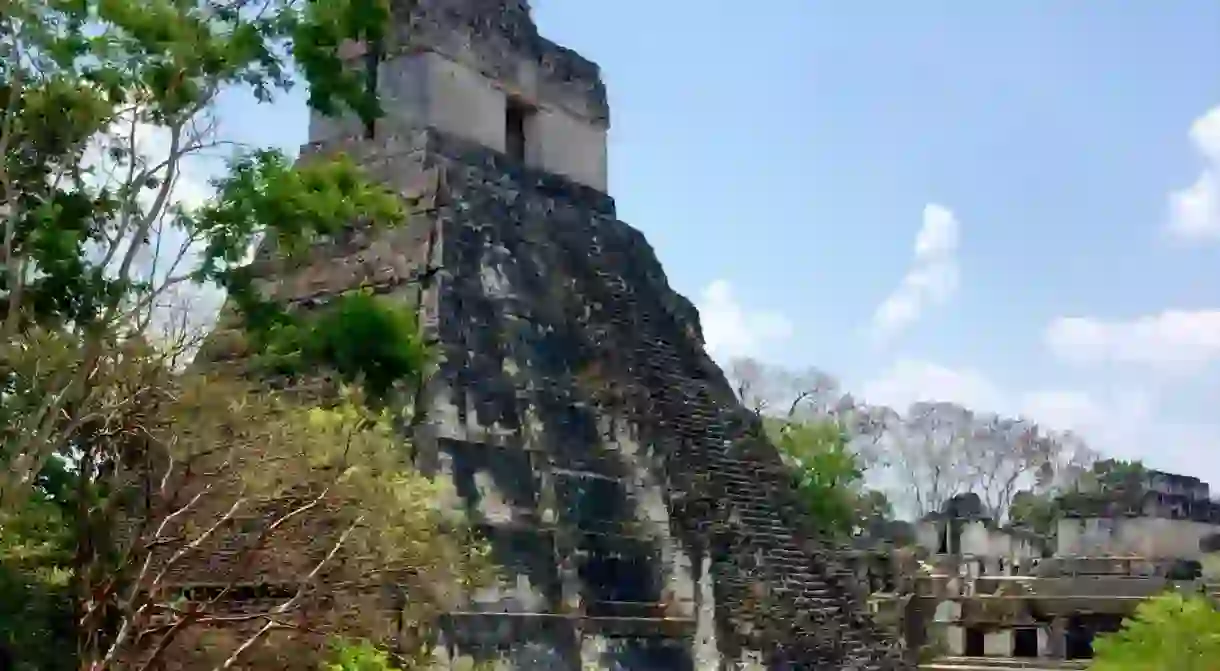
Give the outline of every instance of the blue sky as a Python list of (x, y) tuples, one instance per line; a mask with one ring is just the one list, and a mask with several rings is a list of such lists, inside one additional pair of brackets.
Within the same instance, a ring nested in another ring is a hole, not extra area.
[[(1029, 414), (1057, 427), (1078, 429), (1102, 451), (1209, 478), (1220, 489), (1220, 155), (1220, 4), (1209, 0), (1032, 0), (1023, 2), (771, 0), (752, 4), (717, 0), (534, 0), (535, 18), (545, 35), (601, 63), (612, 101), (611, 188), (622, 218), (647, 233), (676, 287), (699, 303), (717, 358), (748, 354), (793, 367), (816, 366), (834, 374), (867, 400), (903, 405), (917, 399), (961, 401), (982, 409)], [(266, 110), (231, 101), (223, 115), (232, 133), (292, 148), (305, 139), (304, 103), (294, 97)]]

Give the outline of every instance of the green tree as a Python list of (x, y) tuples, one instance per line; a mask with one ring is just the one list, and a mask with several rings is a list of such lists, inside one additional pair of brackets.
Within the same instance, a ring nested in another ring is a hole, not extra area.
[(1121, 631), (1098, 638), (1094, 643), (1095, 657), (1090, 667), (1091, 671), (1144, 671), (1148, 670), (1183, 671), (1215, 671), (1220, 668), (1220, 613), (1212, 602), (1203, 597), (1170, 593), (1146, 601), (1138, 607), (1134, 617), (1124, 621)]
[(69, 565), (71, 556), (71, 535), (67, 526), (71, 492), (65, 487), (69, 481), (62, 460), (56, 459), (49, 463), (32, 494), (18, 510), (0, 514), (0, 621), (0, 653), (5, 667), (20, 671), (67, 671), (75, 667), (73, 657), (63, 653), (74, 645), (71, 601), (69, 597), (69, 573), (63, 568)]
[(1044, 537), (1050, 537), (1057, 533), (1057, 523), (1062, 513), (1057, 495), (1053, 493), (1041, 493), (1030, 490), (1022, 490), (1013, 497), (1009, 515), (1011, 523), (1024, 527)]
[(939, 510), (954, 495), (969, 492), (977, 493), (993, 517), (1006, 519), (1014, 496), (1031, 483), (1039, 491), (1073, 478), (1096, 458), (1079, 437), (1068, 433), (1051, 433), (1028, 421), (976, 412), (953, 403), (917, 403), (904, 410), (865, 404), (844, 391), (834, 377), (820, 370), (791, 371), (747, 359), (731, 361), (725, 373), (740, 402), (777, 427), (784, 421), (835, 422), (848, 431), (858, 467), (888, 474), (887, 481), (899, 483), (887, 492), (906, 512), (919, 516)]
[[(389, 427), (402, 419), (391, 411), (426, 373), (429, 360), (411, 313), (357, 291), (309, 313), (292, 310), (259, 283), (251, 253), (259, 243), (288, 261), (314, 243), (340, 234), (351, 226), (393, 226), (404, 218), (397, 195), (368, 181), (353, 162), (339, 155), (297, 163), (275, 150), (231, 141), (217, 132), (215, 103), (222, 94), (249, 92), (265, 103), (298, 81), (309, 85), (309, 107), (327, 116), (354, 113), (368, 124), (381, 111), (365, 77), (339, 55), (345, 40), (365, 40), (376, 52), (388, 26), (390, 0), (0, 0), (0, 379), (0, 534), (12, 587), (30, 599), (67, 585), (78, 646), (76, 663), (96, 671), (116, 665), (130, 643), (156, 656), (222, 620), (175, 598), (164, 582), (170, 568), (207, 554), (210, 543), (236, 541), (256, 572), (262, 542), (288, 528), (276, 505), (302, 524), (322, 522), (305, 551), (280, 556), (314, 563), (282, 579), (297, 588), (273, 606), (251, 614), (257, 636), (231, 640), (221, 664), (252, 653), (254, 644), (289, 627), (283, 617), (313, 599), (338, 597), (337, 584), (409, 576), (396, 584), (412, 586), (403, 618), (424, 625), (463, 564), (460, 537), (443, 533), (456, 522), (435, 518), (435, 487), (406, 466), (408, 450)], [(198, 342), (180, 338), (170, 308), (196, 285), (222, 290), (254, 365), (307, 382), (338, 379), (359, 390), (344, 398), (276, 395), (180, 366)], [(55, 475), (67, 483), (68, 497), (45, 501), (39, 488)], [(243, 510), (272, 506), (266, 515), (240, 519)], [(11, 633), (27, 623), (6, 618), (0, 629)], [(212, 485), (199, 479), (204, 471), (220, 477)]]
[(789, 467), (798, 493), (821, 530), (831, 534), (848, 535), (861, 526), (865, 518), (878, 513), (878, 505), (884, 509), (878, 498), (863, 490), (862, 485), (864, 474), (849, 446), (849, 435), (836, 423), (827, 421), (819, 422), (799, 422), (769, 418), (766, 422), (772, 437)]
[[(220, 286), (261, 347), (277, 351), (313, 342), (312, 354), (337, 353), (300, 334), (309, 321), (262, 296), (248, 254), (260, 239), (289, 254), (353, 224), (390, 225), (402, 219), (401, 205), (392, 193), (368, 182), (352, 162), (339, 156), (296, 165), (277, 151), (228, 141), (216, 131), (215, 106), (219, 95), (247, 91), (266, 102), (301, 78), (309, 87), (309, 106), (325, 114), (355, 113), (370, 121), (380, 110), (361, 73), (345, 65), (339, 49), (347, 38), (380, 43), (388, 26), (389, 0), (3, 0), (0, 4), (0, 219), (3, 229), (0, 280), (3, 337), (0, 341), (0, 382), (5, 388), (0, 437), (0, 509), (19, 505), (52, 455), (67, 451), (86, 421), (77, 408), (90, 407), (105, 354), (126, 338), (146, 338), (167, 298), (195, 282)], [(401, 352), (391, 352), (390, 370), (402, 372)], [(366, 326), (394, 326), (395, 319), (365, 319)], [(225, 161), (228, 170), (208, 172), (209, 161)], [(207, 174), (215, 195), (192, 198), (207, 189)], [(376, 370), (378, 350), (362, 370)], [(339, 370), (353, 374), (353, 361), (345, 360)], [(58, 360), (29, 361), (53, 352)], [(13, 371), (36, 371), (33, 381)]]
[[(168, 655), (180, 661), (206, 647), (218, 664), (259, 663), (258, 649), (270, 643), (280, 657), (300, 658), (300, 666), (311, 666), (319, 633), (378, 640), (400, 651), (400, 667), (415, 669), (426, 654), (435, 617), (456, 605), (454, 599), (483, 577), (482, 547), (466, 534), (462, 519), (437, 506), (442, 486), (410, 470), (393, 411), (369, 409), (357, 387), (344, 390), (325, 408), (212, 374), (175, 375), (163, 390), (149, 387), (132, 406), (98, 434), (115, 436), (98, 452), (135, 455), (134, 461), (118, 456), (92, 484), (99, 488), (98, 504), (116, 503), (109, 518), (93, 517), (95, 527), (111, 532), (110, 555), (95, 555), (95, 565), (83, 567), (85, 588), (92, 598), (81, 614), (84, 626), (81, 664), (93, 669), (123, 668), (135, 658), (142, 668), (154, 668)], [(176, 586), (184, 577), (205, 578), (213, 588), (205, 593), (183, 593)], [(271, 590), (252, 601), (234, 593), (251, 584)], [(223, 609), (226, 597), (243, 603), (238, 618)], [(113, 429), (138, 423), (141, 431), (134, 437)], [(204, 646), (195, 644), (204, 631), (213, 638)]]
[[(245, 381), (202, 370), (183, 372), (168, 367), (155, 348), (129, 340), (100, 358), (92, 407), (78, 409), (90, 418), (72, 442), (76, 456), (67, 470), (64, 458), (52, 458), (22, 509), (1, 519), (0, 550), (0, 634), (7, 634), (16, 663), (49, 669), (79, 666), (100, 671), (137, 660), (136, 668), (155, 668), (158, 658), (212, 652), (217, 664), (256, 663), (264, 641), (308, 667), (318, 650), (300, 631), (353, 635), (378, 640), (398, 651), (398, 666), (410, 670), (427, 651), (435, 618), (484, 575), (481, 545), (470, 537), (460, 516), (452, 517), (437, 505), (443, 489), (410, 468), (410, 449), (396, 429), (408, 408), (365, 402), (363, 386), (306, 386), (307, 392), (271, 392)], [(244, 606), (240, 618), (221, 610), (228, 598), (249, 585), (268, 585), (276, 591)], [(208, 566), (206, 581), (222, 587), (204, 595), (179, 592), (174, 581), (202, 579), (199, 566)], [(385, 605), (399, 610), (400, 618), (385, 617)], [(390, 595), (398, 604), (381, 602), (378, 595)], [(231, 629), (234, 623), (255, 629)], [(206, 631), (213, 640), (197, 640)]]
[(338, 640), (332, 644), (331, 657), (321, 667), (320, 671), (399, 671), (392, 662), (388, 653), (379, 649), (368, 641), (354, 641)]
[(1092, 469), (1082, 484), (1084, 487), (1105, 495), (1122, 496), (1141, 496), (1144, 490), (1147, 471), (1141, 460), (1129, 461), (1117, 459), (1107, 459), (1094, 464)]

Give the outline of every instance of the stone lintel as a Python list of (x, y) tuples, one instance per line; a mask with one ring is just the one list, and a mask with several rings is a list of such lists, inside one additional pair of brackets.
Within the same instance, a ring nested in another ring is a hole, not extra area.
[(521, 0), (418, 0), (408, 10), (396, 9), (396, 27), (386, 55), (391, 56), (429, 51), (446, 56), (509, 88), (518, 95), (560, 107), (582, 118), (609, 126), (609, 116), (606, 89), (597, 64), (539, 34), (527, 3)]

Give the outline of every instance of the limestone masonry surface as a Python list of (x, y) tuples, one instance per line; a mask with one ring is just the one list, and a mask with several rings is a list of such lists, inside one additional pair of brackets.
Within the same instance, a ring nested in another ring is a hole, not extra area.
[(697, 310), (673, 290), (643, 234), (615, 218), (614, 200), (606, 194), (607, 96), (596, 65), (538, 35), (525, 0), (423, 0), (398, 11), (398, 28), (377, 74), (387, 112), (370, 135), (354, 121), (315, 118), (302, 157), (344, 151), (406, 197), (412, 212), (408, 225), (376, 234), (358, 229), (313, 250), (311, 260), (293, 269), (268, 261), (267, 288), (304, 305), (322, 303), (347, 290), (365, 286), (418, 307), (422, 326), (444, 356), (440, 370), (422, 391), (426, 419), (413, 437), (421, 468), (453, 480), (458, 500), (490, 538), (505, 580), (447, 618), (438, 660), (499, 658), (510, 668), (662, 670), (751, 668), (876, 670), (906, 668), (893, 642), (873, 625), (850, 572), (834, 550), (811, 535), (775, 449), (764, 439), (758, 419), (740, 406), (718, 366), (705, 354)]

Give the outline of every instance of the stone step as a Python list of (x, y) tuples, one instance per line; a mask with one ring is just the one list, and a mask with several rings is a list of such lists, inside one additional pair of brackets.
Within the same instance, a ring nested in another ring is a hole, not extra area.
[(734, 508), (745, 514), (765, 514), (779, 518), (778, 513), (774, 511), (773, 503), (767, 495), (757, 491), (752, 493), (731, 490), (733, 488), (726, 488), (725, 497), (734, 504)]
[[(797, 581), (781, 581), (780, 585), (772, 585), (770, 589), (773, 593), (785, 595), (799, 595), (807, 599), (816, 600), (821, 603), (837, 603), (838, 601), (832, 591), (826, 586), (818, 581), (801, 582)], [(736, 578), (722, 577), (723, 584), (735, 589), (754, 591), (758, 582), (756, 578), (752, 577)]]
[(1040, 671), (1071, 671), (1087, 669), (1089, 663), (1084, 660), (1063, 660), (1020, 658), (983, 657), (942, 657), (932, 662), (920, 665), (919, 669), (926, 671), (984, 671), (1007, 670)]
[(751, 472), (744, 472), (740, 469), (729, 467), (723, 467), (713, 461), (708, 470), (722, 477), (725, 480), (740, 485), (744, 489), (747, 487), (756, 490), (761, 483), (758, 474)]
[[(772, 585), (771, 589), (774, 593), (787, 595), (792, 594), (799, 594), (811, 599), (818, 599), (830, 602), (837, 600), (829, 588), (817, 581), (802, 582), (796, 581), (781, 581), (781, 585)], [(741, 578), (721, 577), (724, 585), (737, 589), (755, 590), (758, 580), (753, 575)]]
[(733, 491), (729, 489), (726, 493), (727, 498), (735, 504), (734, 508), (739, 515), (752, 520), (773, 520), (786, 525), (785, 515), (772, 499), (764, 497), (747, 498), (747, 494)]
[(737, 505), (734, 511), (738, 519), (747, 524), (752, 525), (788, 528), (778, 514), (764, 506), (759, 504), (734, 501)]
[[(645, 377), (665, 391), (650, 402), (650, 411), (666, 420), (671, 439), (663, 444), (667, 470), (678, 475), (673, 482), (679, 488), (696, 488), (687, 495), (699, 494), (700, 478), (691, 474), (706, 473), (716, 486), (705, 491), (721, 493), (738, 522), (730, 528), (727, 551), (714, 558), (712, 567), (719, 589), (725, 590), (725, 605), (742, 620), (767, 619), (769, 614), (754, 611), (751, 602), (761, 580), (776, 602), (778, 612), (815, 614), (813, 625), (796, 623), (795, 617), (789, 620), (801, 629), (817, 628), (840, 632), (839, 649), (852, 661), (851, 668), (884, 670), (892, 667), (879, 662), (875, 645), (848, 624), (850, 605), (821, 571), (819, 560), (804, 552), (780, 511), (788, 503), (775, 492), (789, 486), (787, 473), (771, 454), (752, 459), (752, 453), (735, 450), (736, 429), (704, 383), (688, 380), (689, 356), (682, 356), (672, 342), (656, 336), (664, 316), (640, 311), (633, 320), (619, 319), (616, 323), (635, 332), (641, 345), (634, 349), (635, 362)], [(625, 288), (615, 279), (606, 280), (613, 283), (610, 293), (617, 300), (623, 300)], [(756, 555), (761, 554), (761, 568), (751, 570)]]
[(733, 457), (724, 456), (715, 461), (712, 466), (724, 472), (738, 473), (747, 475), (762, 474), (787, 475), (780, 464), (767, 464), (755, 459), (744, 460)]
[(740, 513), (771, 518), (782, 519), (774, 496), (769, 496), (757, 487), (751, 490), (744, 490), (730, 482), (725, 488), (726, 496), (735, 502), (741, 508)]
[(708, 467), (708, 472), (716, 476), (732, 494), (736, 494), (759, 501), (772, 502), (777, 489), (788, 485), (787, 474), (771, 473), (765, 471), (747, 472), (734, 468), (724, 468), (714, 463)]

